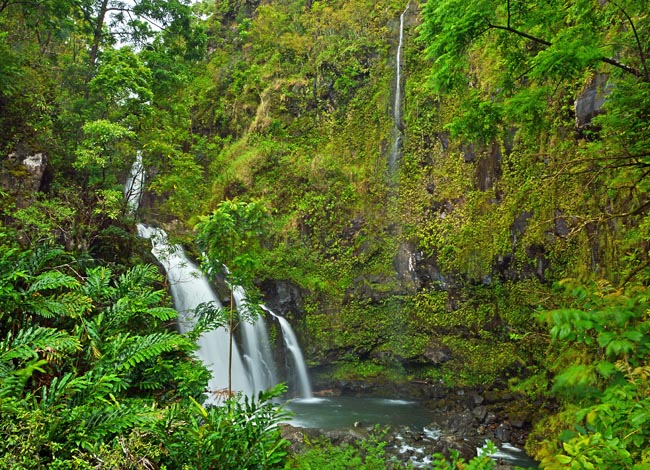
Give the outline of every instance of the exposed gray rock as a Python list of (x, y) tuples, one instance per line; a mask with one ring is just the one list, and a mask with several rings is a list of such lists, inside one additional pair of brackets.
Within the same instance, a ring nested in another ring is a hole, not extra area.
[(474, 408), (473, 407), (472, 412), (473, 416), (480, 422), (484, 421), (487, 415), (487, 408), (484, 406), (478, 406)]
[(560, 210), (556, 209), (555, 213), (554, 230), (554, 234), (559, 237), (565, 238), (569, 235), (570, 231), (569, 223)]
[(511, 437), (510, 426), (505, 423), (501, 423), (497, 428), (495, 431), (495, 435), (500, 441), (505, 442), (509, 442)]
[(432, 339), (429, 345), (425, 349), (423, 356), (429, 360), (433, 364), (438, 365), (448, 361), (452, 359), (452, 354), (450, 349), (444, 345)]
[(608, 84), (608, 74), (596, 73), (576, 99), (574, 105), (576, 125), (579, 128), (586, 128), (596, 116), (602, 112), (602, 108), (610, 91)]
[(420, 287), (419, 279), (416, 271), (417, 263), (417, 257), (415, 248), (411, 243), (405, 242), (400, 245), (397, 255), (394, 257), (394, 267), (398, 278), (402, 285), (402, 287), (409, 291), (414, 290)]
[(261, 289), (264, 295), (265, 303), (271, 310), (279, 314), (293, 318), (298, 318), (302, 317), (303, 311), (303, 294), (300, 288), (291, 282), (280, 280), (275, 280), (271, 281), (266, 281), (261, 285)]
[(477, 161), (477, 186), (479, 190), (486, 191), (492, 188), (497, 179), (499, 179), (502, 174), (502, 155), (500, 146), (497, 142), (493, 142), (486, 153)]
[(25, 189), (35, 192), (39, 190), (41, 186), (43, 177), (44, 176), (47, 164), (47, 159), (45, 154), (39, 152), (25, 157), (22, 161), (23, 166), (25, 167), (29, 175), (25, 180)]
[(47, 168), (47, 158), (45, 154), (41, 152), (31, 152), (22, 148), (10, 154), (9, 154), (0, 167), (0, 188), (15, 197), (16, 206), (19, 208), (24, 208), (32, 204), (36, 192), (42, 189)]

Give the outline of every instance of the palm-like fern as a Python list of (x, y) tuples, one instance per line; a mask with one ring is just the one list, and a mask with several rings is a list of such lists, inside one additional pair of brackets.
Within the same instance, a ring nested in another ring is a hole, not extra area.
[(20, 397), (26, 384), (35, 372), (45, 372), (43, 368), (46, 364), (60, 360), (67, 354), (77, 351), (80, 346), (78, 340), (66, 332), (50, 328), (38, 327), (32, 327), (18, 331), (16, 335), (9, 333), (5, 339), (0, 342), (0, 397)]
[[(160, 278), (157, 269), (150, 265), (133, 267), (117, 277), (109, 268), (98, 267), (82, 270), (62, 262), (60, 250), (40, 249), (27, 252), (6, 250), (0, 256), (0, 330), (0, 467), (7, 465), (11, 468), (47, 468), (55, 462), (73, 469), (84, 455), (89, 463), (108, 448), (119, 450), (125, 436), (142, 435), (143, 446), (176, 453), (176, 448), (165, 448), (156, 430), (169, 405), (192, 398), (201, 399), (210, 373), (189, 355), (197, 347), (190, 337), (180, 335), (169, 328), (178, 313), (166, 305), (169, 301), (167, 293), (152, 286)], [(180, 406), (174, 418), (183, 426), (195, 420), (186, 406)], [(47, 269), (56, 260), (59, 267)]]

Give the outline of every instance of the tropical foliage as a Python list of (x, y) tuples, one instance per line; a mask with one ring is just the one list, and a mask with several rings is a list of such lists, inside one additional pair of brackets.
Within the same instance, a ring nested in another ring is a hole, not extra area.
[[(134, 233), (134, 217), (169, 226), (190, 248), (206, 252), (214, 275), (228, 264), (232, 284), (264, 285), (279, 280), (295, 289), (296, 308), (289, 313), (313, 364), (336, 363), (330, 378), (437, 381), (453, 386), (480, 386), (504, 382), (538, 400), (554, 400), (558, 413), (540, 419), (528, 446), (548, 468), (645, 468), (648, 464), (648, 365), (647, 286), (649, 281), (650, 23), (647, 1), (432, 0), (406, 3), (394, 0), (174, 1), (0, 1), (0, 463), (13, 468), (181, 467), (281, 467), (286, 451), (274, 425), (280, 417), (262, 402), (234, 402), (223, 410), (200, 406), (207, 372), (192, 359), (194, 333), (178, 336), (162, 279)], [(400, 13), (405, 12), (403, 146), (396, 175), (388, 175), (387, 154), (392, 146), (395, 51)], [(138, 151), (147, 167), (145, 205), (133, 215), (123, 195), (123, 184)], [(37, 178), (24, 157), (45, 154), (45, 172)], [(433, 364), (424, 353), (443, 346), (451, 359)], [(316, 449), (303, 462), (323, 462), (328, 454)], [(337, 460), (354, 460), (342, 448)]]

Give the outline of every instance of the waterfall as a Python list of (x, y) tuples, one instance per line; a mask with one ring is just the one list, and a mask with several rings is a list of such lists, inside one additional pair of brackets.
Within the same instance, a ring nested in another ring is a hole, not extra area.
[[(193, 312), (200, 304), (209, 303), (218, 308), (223, 307), (212, 289), (206, 277), (195, 264), (189, 260), (180, 246), (170, 244), (164, 231), (158, 228), (153, 228), (138, 224), (138, 232), (141, 237), (152, 239), (152, 252), (166, 271), (174, 304), (179, 313), (178, 326), (181, 333), (189, 332), (197, 323)], [(217, 400), (228, 387), (229, 331), (225, 328), (221, 327), (202, 334), (197, 342), (199, 348), (196, 354), (211, 372), (211, 378), (208, 384), (208, 402)], [(244, 361), (236, 344), (233, 344), (232, 361), (232, 391), (240, 391), (251, 397), (255, 391), (244, 366)]]
[[(260, 391), (270, 388), (278, 383), (276, 366), (271, 349), (266, 324), (263, 318), (255, 318), (254, 322), (242, 321), (241, 328), (243, 343), (244, 359), (250, 373), (253, 388), (256, 394)], [(242, 287), (236, 286), (233, 291), (234, 299), (237, 306), (240, 311), (248, 309), (245, 299), (246, 293)]]
[(137, 152), (136, 160), (133, 164), (124, 187), (124, 194), (129, 212), (133, 213), (137, 210), (139, 206), (145, 179), (145, 175), (141, 152)]
[(389, 174), (393, 176), (397, 169), (397, 165), (400, 155), (402, 136), (401, 126), (402, 100), (401, 77), (401, 56), (403, 47), (404, 29), (404, 21), (405, 15), (410, 6), (410, 2), (400, 16), (399, 38), (396, 56), (395, 73), (395, 93), (393, 111), (393, 119), (394, 123), (393, 132), (393, 147), (389, 157)]
[(312, 390), (303, 355), (295, 334), (289, 322), (283, 317), (276, 314), (267, 308), (264, 308), (267, 312), (278, 320), (281, 328), (285, 345), (293, 363), (294, 381), (297, 385), (303, 398), (313, 398)]
[[(215, 308), (222, 308), (221, 303), (215, 294), (206, 276), (186, 255), (181, 246), (169, 243), (167, 235), (162, 229), (138, 224), (137, 228), (139, 236), (151, 240), (153, 254), (163, 267), (166, 273), (175, 307), (179, 313), (178, 328), (182, 334), (193, 329), (196, 324), (195, 309), (202, 304), (210, 304)], [(259, 392), (278, 384), (278, 375), (264, 318), (260, 316), (254, 322), (242, 321), (241, 330), (243, 355), (237, 344), (233, 342), (232, 357), (232, 387), (235, 392), (239, 391), (248, 396), (255, 396)], [(226, 328), (221, 327), (202, 334), (197, 341), (198, 349), (196, 355), (211, 372), (206, 403), (218, 404), (228, 389), (229, 333)], [(310, 398), (312, 394), (305, 362), (294, 332), (287, 320), (262, 306), (269, 314), (278, 319), (286, 347), (292, 359), (300, 396)], [(139, 151), (124, 187), (124, 194), (129, 212), (134, 213), (138, 208), (144, 184), (145, 173), (141, 155)], [(233, 295), (237, 308), (246, 313), (246, 293), (242, 287), (234, 286)]]

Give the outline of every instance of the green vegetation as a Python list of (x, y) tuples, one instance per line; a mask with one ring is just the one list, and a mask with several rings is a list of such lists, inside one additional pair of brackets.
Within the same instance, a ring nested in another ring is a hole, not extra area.
[(0, 261), (0, 296), (2, 300), (0, 342), (0, 467), (16, 469), (81, 469), (107, 465), (113, 468), (210, 468), (218, 461), (222, 468), (282, 468), (285, 443), (280, 437), (277, 425), (284, 415), (267, 401), (283, 392), (280, 388), (260, 395), (259, 401), (232, 401), (230, 407), (211, 407), (208, 411), (201, 406), (209, 373), (202, 364), (191, 358), (196, 332), (183, 336), (169, 329), (178, 312), (165, 306), (166, 293), (151, 286), (160, 280), (158, 270), (150, 265), (137, 265), (118, 275), (87, 260), (77, 260), (61, 250), (44, 246), (36, 250), (23, 250), (5, 243)]
[(309, 470), (313, 469), (334, 470), (358, 469), (369, 470), (383, 470), (388, 468), (384, 449), (385, 443), (380, 441), (378, 437), (374, 436), (367, 439), (360, 439), (354, 445), (347, 443), (340, 446), (334, 446), (325, 439), (314, 442), (307, 440), (307, 448), (290, 460), (285, 468), (290, 469), (302, 469)]
[[(537, 423), (527, 448), (548, 468), (647, 468), (648, 435), (642, 425), (649, 415), (647, 286), (649, 282), (650, 24), (647, 1), (428, 0), (409, 4), (404, 54), (403, 147), (397, 175), (388, 175), (387, 156), (392, 146), (394, 67), (398, 20), (406, 2), (393, 0), (173, 1), (0, 1), (0, 448), (0, 464), (14, 468), (82, 468), (103, 465), (131, 469), (146, 461), (163, 468), (211, 468), (216, 458), (233, 468), (281, 468), (287, 461), (274, 410), (261, 403), (232, 402), (225, 410), (199, 406), (208, 373), (192, 359), (192, 338), (173, 333), (174, 314), (160, 279), (134, 229), (135, 218), (164, 226), (191, 249), (206, 251), (213, 270), (224, 261), (238, 283), (257, 285), (281, 281), (295, 287), (300, 297), (292, 317), (311, 365), (334, 365), (332, 376), (338, 379), (443, 381), (448, 386), (490, 386), (503, 382), (539, 401), (554, 400), (558, 412)], [(122, 194), (123, 184), (138, 151), (147, 170), (145, 205), (132, 215)], [(304, 454), (305, 467), (339, 451), (334, 460), (354, 460), (346, 448)], [(43, 174), (22, 161), (38, 154), (45, 156)], [(300, 469), (300, 456), (289, 464)]]

